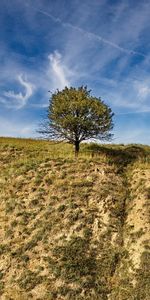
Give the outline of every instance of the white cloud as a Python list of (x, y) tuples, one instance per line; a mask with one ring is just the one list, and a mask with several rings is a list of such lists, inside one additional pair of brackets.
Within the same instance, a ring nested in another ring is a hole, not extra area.
[(0, 136), (4, 136), (19, 137), (37, 137), (37, 134), (36, 129), (38, 128), (38, 124), (34, 123), (28, 123), (24, 121), (18, 121), (12, 118), (11, 119), (7, 119), (5, 118), (0, 116), (0, 125), (1, 123), (0, 130)]
[(135, 84), (135, 88), (137, 91), (138, 96), (142, 102), (146, 100), (145, 99), (150, 95), (150, 85), (146, 82), (137, 82), (136, 80)]
[(70, 83), (67, 77), (68, 77), (71, 72), (68, 69), (63, 63), (62, 61), (62, 57), (60, 53), (58, 51), (54, 51), (54, 53), (53, 53), (48, 56), (50, 63), (50, 68), (48, 72), (48, 75), (50, 75), (50, 80), (52, 81), (53, 85), (53, 89), (57, 89), (57, 88), (61, 89), (65, 87), (70, 85)]
[(116, 130), (114, 130), (114, 135), (115, 137), (113, 142), (116, 143), (122, 143), (127, 144), (134, 143), (149, 144), (150, 142), (149, 136), (149, 132), (146, 127), (141, 124), (141, 128), (140, 129), (134, 128), (137, 127), (132, 125), (132, 129), (131, 131), (131, 126), (127, 126), (127, 128), (123, 128)]
[[(18, 75), (17, 78), (18, 82), (24, 87), (25, 91), (24, 93), (22, 92), (16, 93), (12, 90), (7, 91), (3, 94), (5, 98), (4, 97), (3, 101), (7, 106), (8, 107), (19, 109), (23, 108), (27, 103), (28, 99), (32, 96), (34, 88), (33, 84), (28, 81), (22, 77), (24, 76), (22, 75)], [(9, 101), (7, 100), (5, 99), (9, 99)], [(0, 101), (2, 102), (1, 99)]]
[[(141, 137), (142, 133), (143, 135), (143, 130), (137, 130), (132, 128), (132, 131), (131, 129), (127, 129), (123, 131), (125, 132), (120, 131), (122, 132), (117, 131), (116, 133), (115, 131), (115, 142), (120, 143), (126, 143), (124, 144), (128, 143), (126, 144), (131, 143), (135, 143), (137, 142), (139, 137)], [(123, 135), (123, 139), (122, 137)]]

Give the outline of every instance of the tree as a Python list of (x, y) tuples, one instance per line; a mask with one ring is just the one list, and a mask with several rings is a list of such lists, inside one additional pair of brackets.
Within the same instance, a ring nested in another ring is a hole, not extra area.
[(112, 130), (113, 126), (112, 118), (113, 116), (112, 110), (99, 98), (91, 96), (90, 92), (87, 87), (82, 86), (78, 88), (69, 87), (71, 88), (66, 87), (61, 91), (57, 90), (51, 97), (49, 104), (48, 111), (48, 119), (46, 124), (42, 128), (39, 132), (52, 140), (65, 140), (69, 142), (75, 146), (75, 154), (78, 155), (79, 150), (81, 142), (88, 139), (110, 140), (113, 135), (109, 132)]

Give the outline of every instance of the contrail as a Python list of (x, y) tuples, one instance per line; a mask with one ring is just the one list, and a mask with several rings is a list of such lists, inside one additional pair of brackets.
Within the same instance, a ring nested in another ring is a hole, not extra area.
[(118, 113), (115, 113), (116, 116), (121, 115), (135, 114), (148, 113), (150, 113), (150, 110), (149, 109), (147, 110), (133, 111), (124, 112), (120, 113), (122, 112)]
[(122, 47), (115, 43), (111, 42), (111, 41), (106, 39), (101, 36), (85, 30), (75, 25), (70, 24), (72, 23), (62, 21), (60, 18), (54, 16), (50, 13), (47, 13), (46, 11), (36, 8), (34, 8), (32, 7), (33, 10), (37, 11), (42, 14), (50, 18), (55, 22), (60, 23), (62, 26), (69, 27), (87, 36), (88, 38), (96, 40), (102, 43), (106, 44), (123, 52), (130, 55), (136, 55), (146, 58), (144, 57), (148, 57), (147, 56), (140, 52), (135, 51), (131, 49), (129, 49)]

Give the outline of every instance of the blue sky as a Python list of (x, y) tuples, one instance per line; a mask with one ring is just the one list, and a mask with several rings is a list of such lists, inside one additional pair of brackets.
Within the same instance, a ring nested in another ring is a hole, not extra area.
[(65, 86), (76, 86), (86, 85), (92, 90), (92, 94), (103, 99), (112, 109), (115, 114), (114, 121), (114, 143), (139, 143), (150, 144), (150, 35), (150, 1), (132, 0), (81, 0), (10, 0), (0, 0), (0, 7), (0, 132), (0, 136), (36, 137), (38, 125), (44, 117), (49, 98), (49, 90), (53, 92), (57, 89), (61, 89)]

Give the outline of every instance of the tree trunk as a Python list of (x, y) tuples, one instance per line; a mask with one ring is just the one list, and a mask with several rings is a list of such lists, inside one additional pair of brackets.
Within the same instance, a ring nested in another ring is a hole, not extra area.
[(80, 142), (79, 141), (75, 141), (75, 156), (77, 159), (78, 155), (80, 146)]

